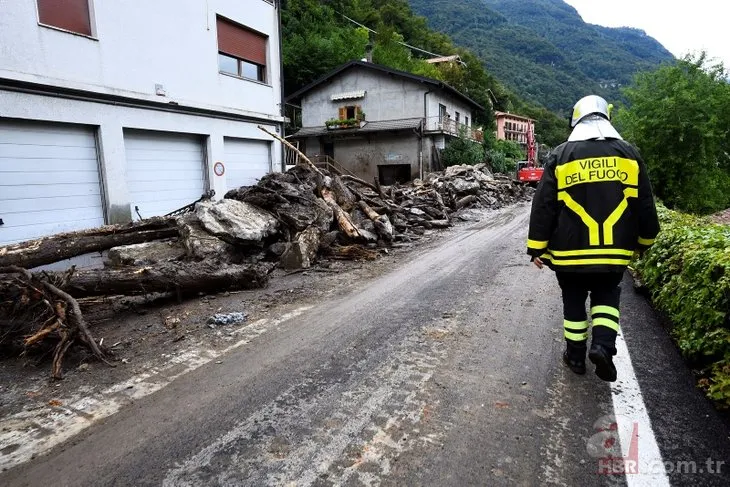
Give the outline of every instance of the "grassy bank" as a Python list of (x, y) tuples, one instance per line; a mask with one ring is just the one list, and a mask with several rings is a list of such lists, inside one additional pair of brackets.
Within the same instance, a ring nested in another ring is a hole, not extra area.
[(708, 220), (660, 208), (662, 230), (655, 244), (634, 266), (649, 290), (656, 307), (670, 317), (673, 326), (671, 333), (682, 353), (693, 367), (701, 371), (700, 385), (720, 407), (730, 408), (730, 225), (713, 224)]

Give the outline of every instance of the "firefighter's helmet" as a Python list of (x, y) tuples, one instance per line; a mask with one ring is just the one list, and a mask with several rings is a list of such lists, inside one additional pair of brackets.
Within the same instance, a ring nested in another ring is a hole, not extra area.
[(591, 115), (599, 115), (610, 121), (613, 106), (600, 96), (594, 95), (589, 95), (578, 101), (574, 106), (570, 123), (571, 128), (575, 127), (580, 121)]

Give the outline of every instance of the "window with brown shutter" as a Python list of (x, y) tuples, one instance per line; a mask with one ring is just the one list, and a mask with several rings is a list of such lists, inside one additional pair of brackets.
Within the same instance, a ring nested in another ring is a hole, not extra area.
[(40, 23), (50, 26), (57, 27), (72, 32), (89, 36), (92, 36), (89, 4), (89, 0), (37, 0), (39, 19)]
[(266, 68), (268, 36), (255, 32), (220, 16), (217, 19), (217, 28), (219, 59), (219, 68), (220, 72), (234, 75), (263, 82), (266, 82)]

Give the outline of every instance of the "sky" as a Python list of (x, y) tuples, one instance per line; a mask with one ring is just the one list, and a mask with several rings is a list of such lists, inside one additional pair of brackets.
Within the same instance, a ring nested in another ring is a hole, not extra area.
[(724, 0), (564, 0), (575, 8), (586, 22), (611, 27), (629, 26), (642, 29), (661, 43), (668, 50), (677, 57), (682, 57), (686, 54), (706, 50), (711, 58), (715, 58), (723, 62), (726, 68), (730, 68), (730, 2)]

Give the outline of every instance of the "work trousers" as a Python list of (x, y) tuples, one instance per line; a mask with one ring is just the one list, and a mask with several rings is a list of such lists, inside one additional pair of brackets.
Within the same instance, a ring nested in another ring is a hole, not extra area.
[(590, 298), (592, 325), (592, 344), (601, 344), (612, 354), (616, 355), (615, 342), (619, 329), (619, 323), (620, 283), (623, 277), (623, 272), (599, 272), (591, 273), (569, 272), (555, 272), (561, 289), (564, 309), (564, 334), (567, 344), (568, 352), (573, 358), (584, 360), (589, 327), (586, 309), (586, 300), (590, 292)]

